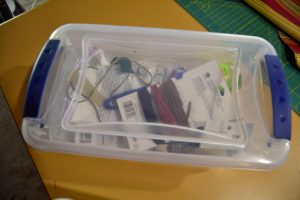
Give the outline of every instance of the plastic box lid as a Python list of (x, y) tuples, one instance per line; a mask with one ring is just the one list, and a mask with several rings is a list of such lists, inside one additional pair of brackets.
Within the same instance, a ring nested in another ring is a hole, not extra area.
[(193, 165), (259, 169), (272, 169), (283, 163), (287, 158), (290, 146), (291, 115), (287, 85), (280, 62), (273, 47), (265, 40), (257, 37), (203, 32), (120, 26), (71, 24), (58, 28), (51, 36), (38, 57), (29, 82), (23, 120), (22, 133), (27, 143), (34, 147), (45, 150), (105, 157), (153, 162), (163, 162)]

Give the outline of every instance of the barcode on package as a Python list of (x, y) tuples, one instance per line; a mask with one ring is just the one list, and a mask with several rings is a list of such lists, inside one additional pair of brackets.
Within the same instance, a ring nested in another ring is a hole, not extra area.
[(132, 93), (117, 99), (117, 102), (121, 117), (123, 121), (140, 122), (145, 121), (143, 112), (139, 99), (137, 92), (133, 92), (135, 93)]
[(128, 119), (132, 118), (136, 116), (136, 111), (134, 105), (132, 101), (124, 101), (126, 102), (122, 102), (123, 108), (125, 112), (126, 119)]

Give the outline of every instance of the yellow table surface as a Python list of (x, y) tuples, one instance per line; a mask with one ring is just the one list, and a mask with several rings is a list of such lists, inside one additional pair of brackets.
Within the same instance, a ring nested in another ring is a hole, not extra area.
[[(280, 199), (300, 199), (300, 139), (299, 135), (300, 125), (300, 118), (293, 112), (293, 133), (291, 153), (288, 160), (282, 167), (270, 172), (250, 171), (230, 169), (217, 169), (146, 163), (108, 159), (39, 151), (29, 147), (30, 152), (51, 197), (71, 197), (75, 199), (210, 199), (216, 200), (221, 199), (251, 200), (270, 199), (275, 200)], [(16, 18), (0, 26), (0, 83), (19, 128), (21, 124), (24, 97), (28, 78), (36, 58), (42, 47), (54, 30), (61, 25), (68, 23), (90, 23), (154, 27), (196, 30), (206, 30), (189, 15), (189, 14), (173, 1), (165, 0), (151, 0), (147, 1), (135, 0), (91, 0), (87, 1), (77, 0), (54, 1), (53, 0), (30, 12)]]

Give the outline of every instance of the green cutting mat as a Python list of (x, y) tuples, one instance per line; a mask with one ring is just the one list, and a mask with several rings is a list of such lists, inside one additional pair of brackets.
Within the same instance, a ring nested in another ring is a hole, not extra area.
[(256, 12), (245, 3), (241, 1), (227, 0), (177, 0), (178, 3), (184, 8), (197, 20), (209, 30), (209, 31), (227, 33), (232, 33), (257, 36), (261, 37), (269, 41), (275, 48), (281, 60), (287, 78), (291, 100), (291, 104), (294, 110), (300, 115), (300, 70), (299, 70), (291, 65), (288, 60), (284, 45), (281, 41), (278, 35), (278, 30), (267, 20)]

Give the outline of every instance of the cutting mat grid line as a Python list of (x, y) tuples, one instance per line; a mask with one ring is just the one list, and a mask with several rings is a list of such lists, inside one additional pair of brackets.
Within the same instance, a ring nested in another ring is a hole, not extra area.
[(283, 44), (278, 35), (278, 29), (274, 25), (259, 14), (242, 1), (232, 0), (177, 0), (178, 3), (185, 9), (198, 21), (208, 29), (209, 31), (227, 33), (231, 33), (256, 36), (261, 37), (269, 41), (273, 45), (276, 50), (278, 55), (280, 58), (287, 78), (291, 100), (292, 108), (300, 115), (300, 71), (292, 65), (288, 59), (284, 44)]

